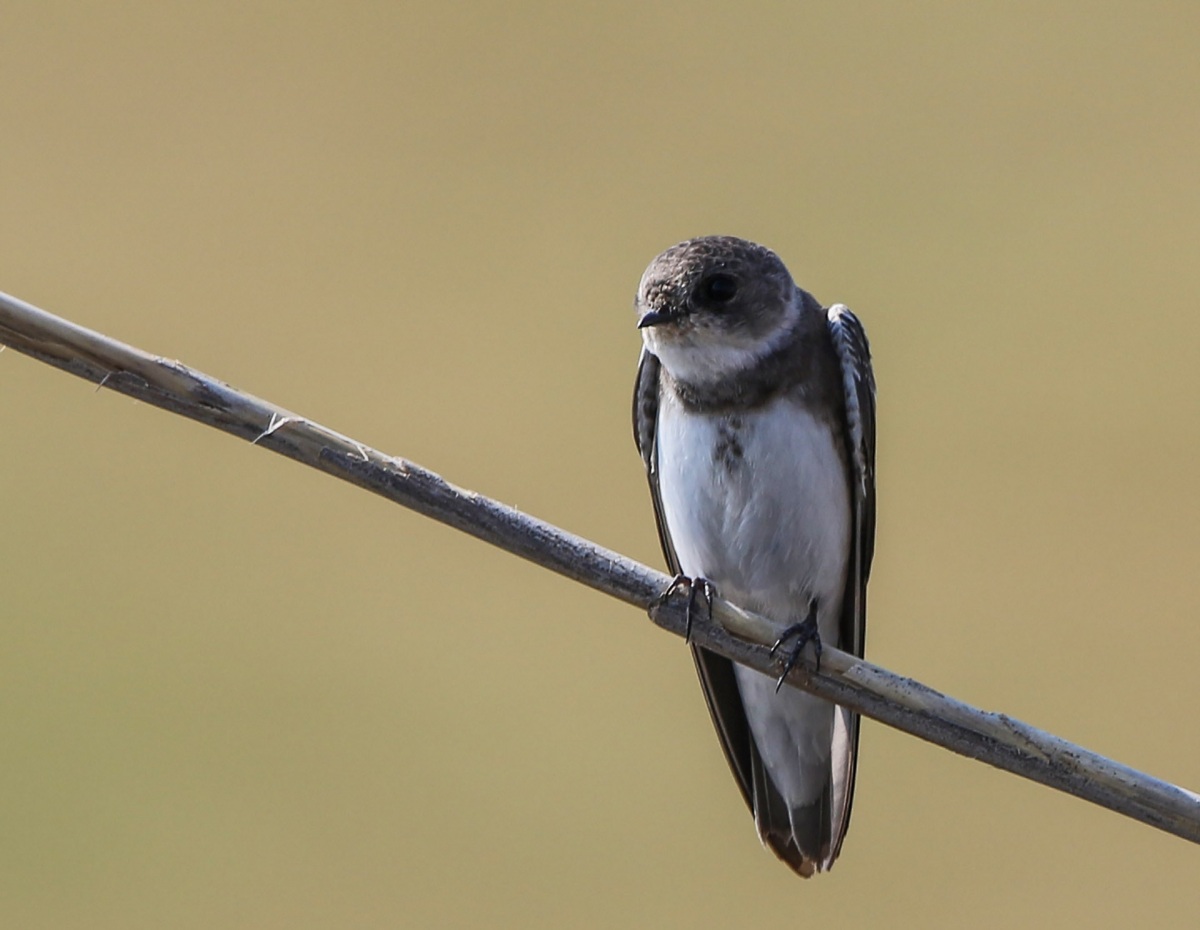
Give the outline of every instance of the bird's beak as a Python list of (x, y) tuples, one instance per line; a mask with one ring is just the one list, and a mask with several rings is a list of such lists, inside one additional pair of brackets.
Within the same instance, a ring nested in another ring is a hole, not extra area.
[(642, 316), (638, 323), (638, 328), (641, 329), (655, 326), (673, 321), (676, 318), (674, 314), (664, 311), (649, 311)]

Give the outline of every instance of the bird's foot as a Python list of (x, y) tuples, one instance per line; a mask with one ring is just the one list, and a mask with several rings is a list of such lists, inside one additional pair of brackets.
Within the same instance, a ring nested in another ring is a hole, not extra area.
[(648, 612), (652, 614), (669, 600), (676, 592), (685, 587), (689, 590), (685, 618), (685, 641), (690, 642), (693, 620), (698, 600), (703, 598), (708, 620), (712, 615), (712, 603), (716, 595), (715, 588), (707, 579), (701, 578), (692, 579), (682, 574), (676, 574), (666, 588), (649, 605)]
[[(770, 655), (783, 654), (783, 666), (775, 688), (777, 693), (787, 676), (798, 664), (805, 646), (812, 642), (814, 650), (816, 669), (819, 673), (822, 648), (821, 638), (817, 624), (817, 604), (815, 599), (810, 602), (807, 615), (804, 620), (786, 628), (771, 648)], [(790, 640), (794, 640), (793, 644), (785, 650), (785, 644)]]

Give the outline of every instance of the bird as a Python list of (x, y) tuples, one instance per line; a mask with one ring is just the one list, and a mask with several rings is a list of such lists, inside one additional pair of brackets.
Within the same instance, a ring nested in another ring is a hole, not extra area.
[[(861, 657), (865, 646), (865, 595), (875, 544), (875, 384), (867, 336), (857, 317), (843, 304), (823, 305), (796, 284), (780, 257), (764, 246), (732, 236), (705, 236), (676, 244), (653, 259), (641, 279), (634, 303), (643, 344), (634, 387), (634, 438), (646, 469), (662, 552), (677, 581), (702, 589), (770, 619), (780, 638), (777, 647), (792, 643), (784, 675), (809, 642), (830, 644)], [(850, 819), (858, 754), (859, 720), (857, 715), (694, 645), (692, 652), (703, 692), (727, 760), (754, 818), (760, 841), (805, 879), (831, 868), (840, 852)]]

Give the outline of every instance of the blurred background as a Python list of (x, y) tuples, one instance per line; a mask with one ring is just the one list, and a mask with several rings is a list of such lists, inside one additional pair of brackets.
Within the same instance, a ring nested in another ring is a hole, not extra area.
[[(849, 303), (869, 327), (879, 385), (879, 537), (870, 601), (869, 658), (988, 709), (1001, 710), (1159, 776), (1199, 789), (1199, 412), (1200, 6), (1175, 3), (810, 3), (106, 4), (8, 2), (0, 20), (0, 289), (137, 346), (171, 357), (653, 565), (662, 564), (628, 412), (639, 342), (631, 302), (642, 268), (663, 248), (692, 235), (729, 232), (771, 245), (821, 301)], [(1200, 850), (1170, 836), (867, 722), (853, 827), (836, 870), (804, 884), (761, 848), (713, 734), (685, 648), (634, 611), (318, 473), (5, 351), (0, 372), (0, 924), (21, 928), (843, 926), (1195, 926)]]

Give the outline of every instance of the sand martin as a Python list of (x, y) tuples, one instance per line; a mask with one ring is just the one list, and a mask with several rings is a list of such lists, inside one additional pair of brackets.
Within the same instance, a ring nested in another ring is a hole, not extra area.
[[(711, 583), (722, 598), (776, 620), (780, 636), (797, 652), (810, 639), (863, 655), (865, 631), (865, 590), (873, 552), (874, 526), (875, 389), (866, 336), (857, 318), (842, 304), (826, 308), (796, 284), (775, 252), (733, 237), (705, 237), (682, 242), (656, 257), (641, 279), (635, 304), (644, 341), (633, 398), (635, 439), (647, 470), (662, 547), (672, 572)], [(831, 867), (841, 848), (852, 806), (859, 728), (858, 715), (800, 691), (699, 648), (692, 647), (701, 685), (728, 761), (752, 812), (761, 841), (803, 877)]]

